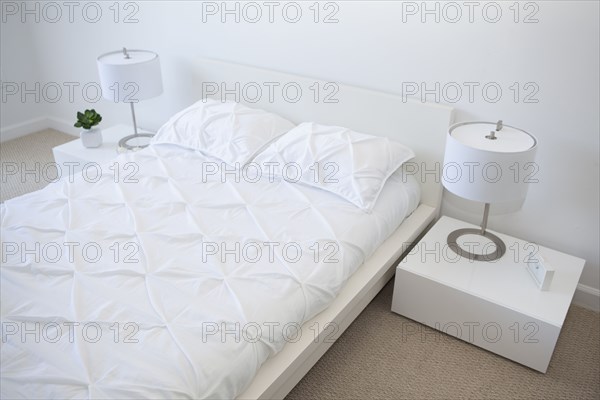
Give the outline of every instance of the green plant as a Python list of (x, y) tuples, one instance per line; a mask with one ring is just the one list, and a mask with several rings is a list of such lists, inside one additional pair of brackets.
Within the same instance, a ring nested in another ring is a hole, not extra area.
[(88, 130), (100, 123), (102, 119), (101, 115), (97, 113), (94, 109), (88, 110), (87, 109), (83, 112), (77, 112), (77, 120), (74, 126), (80, 128)]

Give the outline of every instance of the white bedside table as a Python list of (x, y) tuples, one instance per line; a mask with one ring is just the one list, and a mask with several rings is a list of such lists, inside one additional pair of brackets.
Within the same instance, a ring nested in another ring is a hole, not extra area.
[[(495, 232), (506, 244), (507, 250), (503, 257), (493, 262), (475, 261), (459, 257), (446, 244), (447, 234), (455, 229), (475, 226), (447, 217), (442, 217), (397, 267), (392, 305), (392, 311), (542, 372), (546, 371), (585, 262), (581, 259)], [(533, 248), (556, 270), (548, 291), (540, 291), (526, 268), (526, 261)]]
[[(117, 125), (109, 128), (102, 129), (103, 144), (99, 147), (95, 148), (85, 148), (82, 144), (80, 139), (74, 140), (53, 148), (53, 155), (56, 163), (60, 166), (63, 171), (68, 171), (79, 172), (88, 163), (106, 164), (118, 156), (117, 148), (119, 140), (124, 137), (133, 133), (133, 127), (126, 125)], [(149, 131), (138, 129), (138, 132), (142, 132), (149, 133)], [(68, 163), (76, 163), (74, 164), (66, 164)]]

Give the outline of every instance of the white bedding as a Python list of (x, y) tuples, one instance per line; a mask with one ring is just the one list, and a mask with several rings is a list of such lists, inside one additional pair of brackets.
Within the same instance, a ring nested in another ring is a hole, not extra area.
[[(388, 180), (372, 213), (366, 213), (332, 193), (299, 184), (262, 180), (253, 184), (242, 178), (238, 184), (231, 175), (224, 184), (218, 175), (202, 177), (202, 163), (209, 159), (196, 152), (165, 144), (156, 144), (140, 152), (121, 155), (118, 159), (120, 175), (115, 178), (114, 169), (105, 168), (99, 181), (91, 184), (78, 176), (72, 184), (66, 178), (39, 191), (6, 202), (1, 208), (2, 228), (1, 306), (2, 331), (1, 356), (1, 398), (233, 398), (249, 384), (262, 363), (299, 334), (309, 336), (312, 332), (297, 327), (324, 309), (334, 298), (346, 280), (419, 204), (419, 186), (411, 177), (403, 178), (400, 170)], [(127, 161), (137, 163), (136, 183), (124, 181), (131, 167), (124, 168)], [(251, 262), (259, 246), (263, 253), (257, 262)], [(222, 250), (234, 248), (239, 242), (240, 252), (227, 253)], [(302, 249), (301, 258), (293, 263), (298, 246)], [(101, 249), (101, 258), (96, 261), (96, 249)], [(327, 257), (340, 261), (325, 262)]]

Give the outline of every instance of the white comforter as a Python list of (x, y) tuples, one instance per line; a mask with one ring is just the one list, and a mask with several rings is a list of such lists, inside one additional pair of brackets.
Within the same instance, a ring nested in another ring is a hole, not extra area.
[[(111, 168), (105, 167), (99, 181), (90, 184), (78, 174), (72, 183), (67, 178), (42, 190), (6, 202), (1, 208), (2, 228), (1, 309), (2, 331), (1, 356), (1, 398), (234, 398), (251, 382), (260, 365), (298, 335), (312, 334), (298, 326), (324, 309), (334, 298), (346, 280), (418, 205), (419, 189), (414, 179), (404, 183), (399, 171), (390, 178), (372, 214), (366, 214), (348, 202), (322, 190), (285, 182), (272, 183), (265, 179), (255, 183), (229, 176), (224, 184), (219, 175), (202, 176), (202, 162), (208, 160), (196, 152), (171, 145), (154, 145), (140, 152), (121, 156)], [(137, 172), (126, 162), (133, 162), (140, 167)], [(96, 179), (91, 172), (88, 181)]]

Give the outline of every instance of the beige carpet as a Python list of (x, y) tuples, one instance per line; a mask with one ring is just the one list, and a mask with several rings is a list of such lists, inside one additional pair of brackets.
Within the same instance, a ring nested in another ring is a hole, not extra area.
[[(75, 139), (75, 137), (52, 129), (48, 129), (19, 138), (0, 143), (0, 160), (2, 164), (2, 172), (0, 188), (0, 202), (43, 188), (54, 178), (56, 169), (51, 168), (48, 164), (54, 162), (51, 148)], [(28, 171), (37, 172), (35, 174)]]
[[(434, 332), (390, 311), (393, 286), (392, 280), (288, 396), (287, 400), (302, 399), (458, 399), (462, 398), (481, 399), (600, 399), (600, 314), (575, 306), (571, 306), (547, 374), (542, 374), (454, 338)], [(1, 160), (29, 164), (53, 162), (51, 147), (73, 139), (73, 137), (59, 132), (48, 130), (0, 144)], [(10, 177), (8, 185), (2, 184), (2, 201), (45, 186), (46, 182), (21, 182)], [(423, 329), (426, 335), (402, 335), (407, 328)]]

